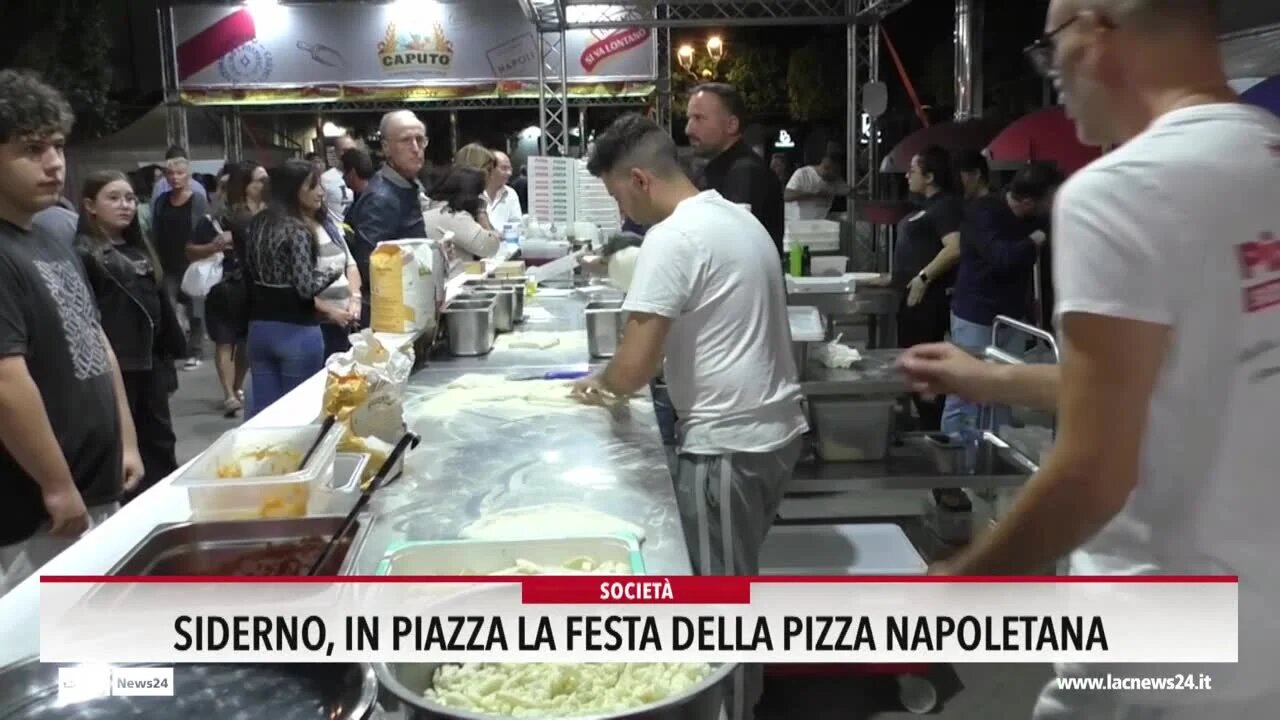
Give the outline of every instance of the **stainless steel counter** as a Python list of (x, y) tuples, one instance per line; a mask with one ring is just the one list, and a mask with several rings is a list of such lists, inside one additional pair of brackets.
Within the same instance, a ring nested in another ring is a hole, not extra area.
[(856, 395), (860, 396), (883, 395), (897, 396), (906, 394), (908, 390), (901, 374), (894, 366), (896, 361), (903, 351), (899, 349), (862, 350), (862, 361), (847, 369), (830, 369), (811, 359), (807, 368), (806, 380), (801, 384), (806, 397), (837, 395), (842, 396)]
[(792, 293), (788, 295), (788, 304), (794, 306), (807, 306), (816, 307), (827, 318), (829, 335), (842, 318), (857, 317), (866, 317), (869, 325), (869, 337), (873, 348), (896, 348), (896, 317), (900, 301), (900, 294), (894, 288), (860, 287), (851, 293)]
[(423, 441), (406, 459), (406, 475), (374, 499), (377, 515), (354, 564), (358, 572), (371, 573), (388, 545), (395, 541), (455, 539), (467, 524), (496, 512), (546, 504), (573, 504), (604, 512), (643, 527), (647, 536), (641, 548), (649, 571), (656, 574), (689, 574), (691, 570), (666, 457), (648, 393), (616, 411), (579, 405), (551, 406), (515, 402), (474, 404), (452, 412), (428, 411), (430, 401), (448, 390), (447, 385), (465, 374), (523, 374), (588, 363), (582, 310), (586, 298), (576, 294), (564, 297), (537, 296), (526, 301), (526, 316), (543, 316), (543, 321), (518, 324), (516, 333), (549, 332), (582, 334), (583, 343), (569, 342), (545, 350), (497, 348), (485, 357), (458, 359), (434, 357), (426, 368), (412, 375), (406, 399), (406, 420)]

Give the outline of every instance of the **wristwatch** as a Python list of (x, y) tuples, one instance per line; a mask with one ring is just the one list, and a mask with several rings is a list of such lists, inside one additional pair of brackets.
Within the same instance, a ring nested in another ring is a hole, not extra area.
[(928, 275), (925, 271), (921, 271), (918, 275), (918, 278), (922, 280), (926, 285), (931, 281)]

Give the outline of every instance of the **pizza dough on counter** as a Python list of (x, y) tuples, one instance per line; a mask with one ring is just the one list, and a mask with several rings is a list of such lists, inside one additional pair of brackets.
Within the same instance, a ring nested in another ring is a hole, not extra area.
[(642, 527), (605, 513), (588, 508), (570, 505), (544, 504), (489, 514), (465, 527), (459, 536), (468, 539), (500, 540), (514, 538), (549, 538), (577, 535), (583, 536), (629, 534), (642, 543), (646, 534)]

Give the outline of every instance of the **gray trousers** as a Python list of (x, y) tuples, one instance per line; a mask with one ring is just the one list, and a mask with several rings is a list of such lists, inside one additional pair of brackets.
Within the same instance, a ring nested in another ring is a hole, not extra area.
[[(759, 551), (776, 515), (802, 449), (803, 437), (798, 437), (781, 449), (766, 453), (740, 453), (710, 456), (679, 453), (672, 465), (677, 501), (692, 565), (697, 575), (758, 575)], [(726, 703), (730, 720), (750, 720), (763, 692), (764, 668), (760, 665), (740, 666), (733, 676)]]

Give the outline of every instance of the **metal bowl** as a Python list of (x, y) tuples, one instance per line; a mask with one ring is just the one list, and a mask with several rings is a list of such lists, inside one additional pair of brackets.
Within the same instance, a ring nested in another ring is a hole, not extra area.
[[(503, 716), (474, 712), (442, 705), (424, 697), (424, 692), (432, 686), (435, 669), (450, 663), (402, 663), (398, 664), (374, 664), (374, 670), (382, 687), (400, 701), (405, 720), (503, 720)], [(724, 699), (723, 686), (735, 669), (736, 664), (725, 664), (713, 667), (712, 672), (698, 685), (654, 703), (619, 712), (586, 716), (575, 716), (572, 720), (705, 720), (719, 717)], [(389, 710), (393, 709), (385, 698), (384, 705)]]
[[(124, 719), (147, 720), (230, 720), (234, 718), (269, 718), (273, 720), (365, 720), (373, 715), (378, 691), (377, 680), (370, 666), (363, 664), (256, 664), (248, 665), (195, 664), (174, 665), (173, 697), (103, 697), (70, 704), (59, 703), (59, 664), (40, 663), (37, 658), (29, 658), (0, 669), (0, 717), (4, 720), (73, 720)], [(144, 665), (122, 665), (118, 667), (140, 667)]]

